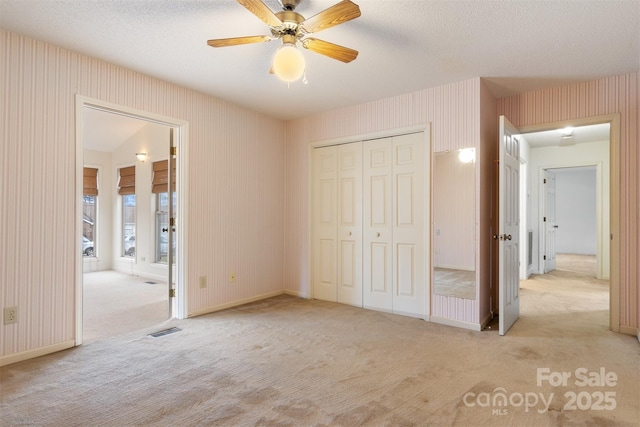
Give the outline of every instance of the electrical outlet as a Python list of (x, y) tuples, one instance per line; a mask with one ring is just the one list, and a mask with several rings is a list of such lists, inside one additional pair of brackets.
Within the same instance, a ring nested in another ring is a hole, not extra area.
[(233, 271), (231, 274), (230, 272), (230, 282), (233, 283), (234, 283), (236, 279), (236, 275)]
[(17, 307), (8, 307), (4, 308), (4, 324), (6, 325), (10, 324), (17, 323), (18, 318)]
[(207, 280), (206, 276), (200, 276), (199, 279), (199, 287), (202, 288), (206, 288), (207, 286)]

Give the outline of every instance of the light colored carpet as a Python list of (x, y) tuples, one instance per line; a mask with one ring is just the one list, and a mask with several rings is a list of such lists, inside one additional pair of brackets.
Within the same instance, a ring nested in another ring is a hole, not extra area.
[[(177, 326), (183, 330), (157, 339), (145, 336), (157, 327), (0, 368), (2, 425), (95, 426), (418, 426), (430, 425), (490, 426), (586, 426), (638, 425), (640, 418), (640, 346), (635, 338), (607, 331), (607, 284), (591, 278), (588, 282), (562, 271), (552, 275), (536, 276), (522, 283), (522, 315), (506, 336), (500, 337), (495, 330), (474, 332), (409, 318), (320, 301), (283, 296), (192, 319), (167, 321), (162, 327)], [(617, 375), (616, 385), (588, 387), (575, 384), (575, 371), (582, 368), (598, 373), (602, 368)], [(537, 368), (572, 374), (566, 385), (537, 384)], [(608, 393), (607, 411), (585, 407), (598, 399)], [(509, 398), (505, 406), (492, 405), (501, 392)], [(571, 393), (581, 396), (580, 407), (571, 409)], [(526, 397), (532, 405), (527, 410), (523, 402)], [(549, 407), (540, 401), (541, 393)]]
[(569, 254), (556, 254), (556, 269), (559, 270), (568, 271), (580, 276), (596, 277), (597, 270), (596, 257), (591, 255)]
[(111, 271), (103, 271), (83, 274), (83, 343), (87, 344), (97, 340), (116, 336), (154, 326), (167, 320), (169, 316), (167, 283), (148, 278)]

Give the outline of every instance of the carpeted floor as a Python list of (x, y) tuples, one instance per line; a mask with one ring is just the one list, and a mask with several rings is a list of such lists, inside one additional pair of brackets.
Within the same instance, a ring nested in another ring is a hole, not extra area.
[[(332, 303), (282, 296), (197, 318), (167, 321), (161, 326), (99, 341), (82, 347), (0, 368), (0, 408), (2, 425), (101, 426), (347, 426), (500, 425), (509, 426), (580, 425), (605, 426), (620, 425), (637, 426), (640, 421), (640, 345), (635, 337), (608, 332), (608, 283), (560, 269), (548, 275), (536, 276), (522, 283), (521, 317), (504, 338), (494, 330), (474, 332), (409, 318)], [(183, 330), (155, 339), (145, 333), (175, 325)], [(566, 382), (553, 383), (565, 373)], [(585, 375), (592, 385), (582, 383)], [(606, 382), (600, 382), (603, 369)]]
[(167, 283), (161, 281), (113, 271), (99, 271), (101, 272), (84, 273), (83, 278), (83, 343), (88, 344), (98, 340), (116, 336), (154, 326), (167, 320), (169, 316)]

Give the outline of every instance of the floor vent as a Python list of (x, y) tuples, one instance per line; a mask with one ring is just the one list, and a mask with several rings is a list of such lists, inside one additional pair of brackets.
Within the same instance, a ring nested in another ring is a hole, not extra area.
[(157, 284), (157, 282), (151, 281), (147, 281), (144, 283), (151, 284)]
[(174, 327), (168, 329), (153, 333), (148, 335), (148, 336), (153, 337), (159, 337), (163, 336), (176, 332), (181, 331), (181, 329), (176, 327)]

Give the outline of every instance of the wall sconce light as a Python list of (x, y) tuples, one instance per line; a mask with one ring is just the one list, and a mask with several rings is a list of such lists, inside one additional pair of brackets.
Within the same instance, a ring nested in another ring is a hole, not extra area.
[(143, 162), (145, 161), (147, 157), (147, 153), (143, 152), (139, 152), (141, 153), (136, 153), (136, 156), (139, 161)]

